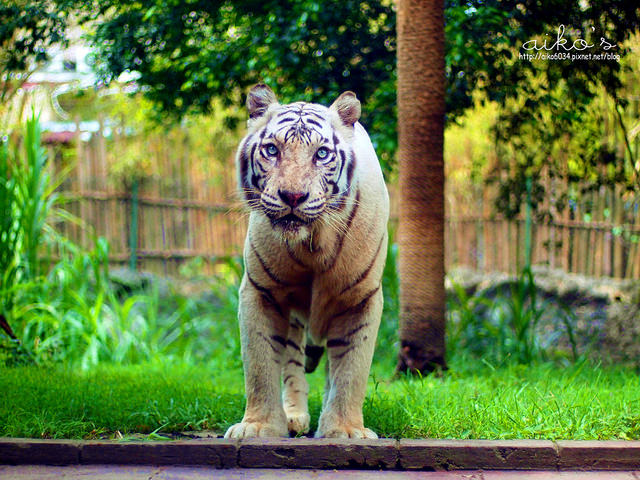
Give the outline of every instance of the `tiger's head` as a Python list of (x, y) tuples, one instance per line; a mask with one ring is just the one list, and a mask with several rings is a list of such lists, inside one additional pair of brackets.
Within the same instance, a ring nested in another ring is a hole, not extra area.
[(346, 92), (340, 95), (330, 107), (310, 103), (300, 102), (283, 105), (279, 104), (273, 91), (265, 85), (260, 84), (253, 87), (246, 98), (249, 115), (247, 136), (241, 142), (237, 156), (238, 176), (241, 190), (250, 208), (263, 214), (271, 221), (272, 226), (288, 240), (302, 240), (309, 235), (315, 223), (324, 221), (330, 225), (339, 221), (334, 218), (344, 207), (351, 190), (355, 165), (352, 144), (355, 123), (359, 119), (361, 110), (360, 103), (353, 92)]

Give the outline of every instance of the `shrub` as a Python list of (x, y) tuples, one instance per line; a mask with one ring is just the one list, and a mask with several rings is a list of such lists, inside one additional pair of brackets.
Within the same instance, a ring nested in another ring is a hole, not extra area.
[(39, 262), (38, 252), (49, 230), (47, 224), (47, 219), (57, 211), (58, 197), (55, 191), (58, 184), (54, 182), (46, 169), (47, 156), (40, 142), (40, 129), (37, 116), (34, 113), (25, 125), (22, 147), (4, 142), (0, 146), (0, 324), (10, 341), (4, 345), (15, 353), (22, 347), (13, 329), (17, 321), (15, 317), (20, 310), (16, 305), (17, 299), (36, 286), (41, 269)]
[(574, 361), (577, 357), (576, 344), (573, 333), (575, 318), (569, 310), (540, 297), (531, 268), (525, 268), (506, 292), (498, 292), (490, 297), (487, 291), (469, 295), (461, 286), (454, 284), (454, 294), (448, 299), (447, 350), (449, 355), (469, 355), (489, 362), (501, 364), (508, 362), (526, 364), (547, 359), (554, 354), (549, 344), (544, 344), (538, 328), (543, 315), (553, 314), (559, 318), (565, 326)]
[[(188, 298), (176, 292), (161, 295), (156, 285), (123, 296), (110, 279), (108, 260), (109, 245), (104, 238), (94, 238), (94, 249), (87, 251), (57, 233), (49, 223), (54, 215), (67, 215), (60, 207), (61, 200), (54, 191), (64, 177), (54, 179), (46, 170), (46, 153), (40, 143), (40, 129), (34, 114), (26, 124), (21, 148), (4, 143), (0, 147), (0, 329), (0, 363), (65, 363), (87, 369), (102, 362), (132, 364), (162, 356), (184, 360), (205, 360), (217, 357), (223, 368), (239, 364), (239, 349), (236, 332), (237, 290), (242, 272), (238, 259), (228, 259), (218, 263), (218, 270), (211, 280), (210, 299)], [(53, 245), (61, 258), (55, 265), (44, 268), (40, 255), (43, 244)]]

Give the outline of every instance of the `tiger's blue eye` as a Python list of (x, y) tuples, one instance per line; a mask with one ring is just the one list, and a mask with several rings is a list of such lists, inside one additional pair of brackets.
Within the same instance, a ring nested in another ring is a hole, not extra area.
[(324, 147), (322, 147), (317, 150), (316, 155), (316, 156), (319, 160), (323, 161), (328, 159), (330, 153), (328, 149)]
[(266, 153), (270, 156), (276, 156), (278, 153), (278, 149), (274, 144), (270, 144), (266, 146)]

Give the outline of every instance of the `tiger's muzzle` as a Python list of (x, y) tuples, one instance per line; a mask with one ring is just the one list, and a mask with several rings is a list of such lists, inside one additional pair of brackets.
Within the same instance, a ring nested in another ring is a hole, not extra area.
[(325, 206), (325, 201), (323, 197), (317, 197), (313, 196), (307, 191), (293, 191), (278, 189), (275, 196), (273, 193), (263, 192), (262, 205), (263, 211), (270, 220), (273, 227), (278, 229), (287, 234), (296, 234), (301, 228), (311, 225), (320, 215), (323, 211)]
[(278, 190), (278, 195), (280, 199), (289, 209), (289, 213), (280, 214), (277, 218), (271, 218), (273, 225), (282, 228), (287, 231), (293, 231), (304, 225), (309, 224), (310, 220), (300, 212), (299, 208), (309, 197), (309, 193), (301, 192), (295, 192), (284, 190)]

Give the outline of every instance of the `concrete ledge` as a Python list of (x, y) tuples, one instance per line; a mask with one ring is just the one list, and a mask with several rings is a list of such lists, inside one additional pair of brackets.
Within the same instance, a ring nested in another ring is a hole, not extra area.
[(210, 440), (151, 442), (96, 442), (92, 441), (83, 443), (80, 452), (80, 464), (134, 464), (141, 465), (145, 464), (164, 465), (205, 465), (217, 468), (234, 468), (237, 463), (237, 442), (221, 439), (214, 439)]
[(547, 441), (517, 440), (407, 440), (402, 439), (399, 443), (400, 459), (400, 468), (408, 470), (452, 470), (485, 469), (489, 470), (506, 469), (553, 470), (557, 469), (557, 451), (553, 442)]
[(248, 468), (299, 468), (322, 469), (395, 469), (398, 462), (398, 448), (396, 440), (386, 439), (375, 440), (335, 439), (284, 439), (253, 439), (243, 440), (239, 445), (238, 466)]
[(627, 470), (640, 468), (640, 441), (557, 441), (559, 453), (559, 468), (565, 470)]
[(119, 465), (204, 465), (222, 469), (235, 468), (362, 469), (389, 470), (596, 470), (640, 470), (640, 441), (564, 441), (554, 442), (539, 440), (395, 440), (389, 439), (369, 440), (315, 439), (248, 439), (239, 442), (214, 438), (160, 442), (83, 441), (0, 438), (0, 464), (11, 465), (92, 465), (96, 464)]
[(79, 464), (80, 460), (80, 450), (81, 442), (69, 440), (49, 440), (29, 439), (7, 438), (0, 438), (0, 464), (31, 464), (54, 465), (68, 465)]

